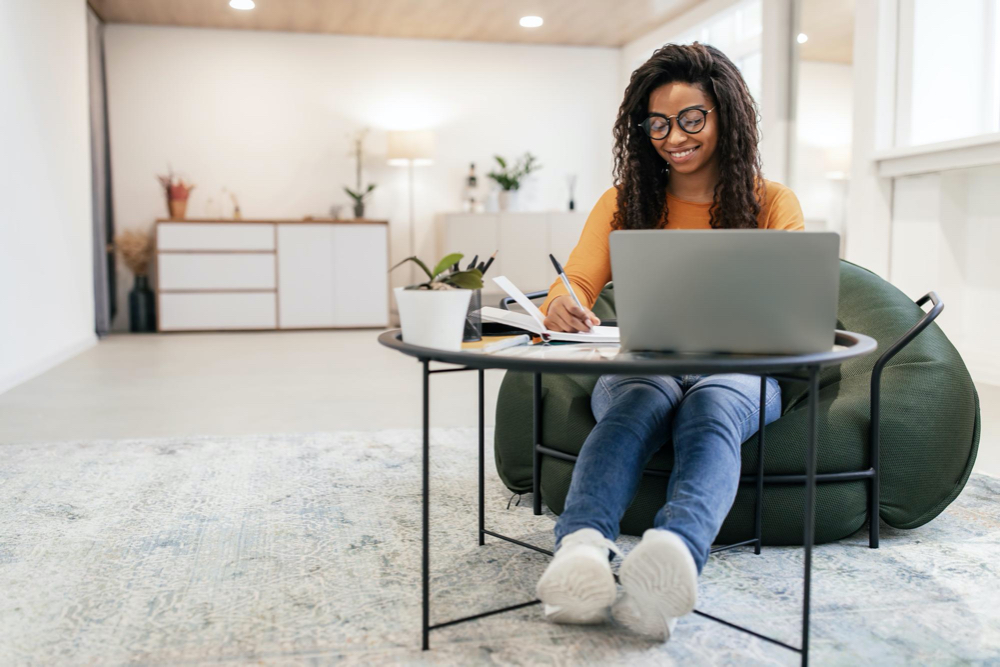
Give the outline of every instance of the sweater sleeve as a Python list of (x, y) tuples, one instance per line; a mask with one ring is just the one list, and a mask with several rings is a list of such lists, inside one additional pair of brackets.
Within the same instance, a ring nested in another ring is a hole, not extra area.
[(777, 184), (771, 184), (773, 188), (773, 196), (769, 197), (766, 229), (789, 230), (805, 230), (804, 216), (798, 199), (791, 189)]
[[(564, 271), (578, 297), (585, 306), (592, 308), (600, 293), (611, 278), (611, 266), (609, 248), (609, 236), (612, 229), (612, 220), (617, 207), (617, 192), (615, 188), (609, 188), (602, 196), (589, 214), (580, 238), (569, 258), (563, 265)], [(561, 280), (557, 277), (551, 285), (548, 296), (539, 308), (545, 314), (554, 298), (568, 294)]]

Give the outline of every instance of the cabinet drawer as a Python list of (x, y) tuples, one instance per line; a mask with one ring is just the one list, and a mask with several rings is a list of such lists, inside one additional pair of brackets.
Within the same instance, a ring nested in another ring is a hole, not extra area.
[(224, 329), (276, 329), (276, 297), (274, 293), (159, 293), (159, 331), (219, 330)]
[(260, 251), (275, 250), (275, 224), (261, 223), (250, 224), (230, 223), (158, 223), (157, 228), (157, 249), (161, 251), (167, 250), (208, 251), (220, 250), (241, 251)]
[(270, 253), (257, 253), (251, 254), (241, 253), (223, 254), (201, 253), (196, 254), (176, 253), (159, 253), (158, 258), (158, 290), (216, 290), (239, 289), (262, 290), (275, 288), (275, 255)]

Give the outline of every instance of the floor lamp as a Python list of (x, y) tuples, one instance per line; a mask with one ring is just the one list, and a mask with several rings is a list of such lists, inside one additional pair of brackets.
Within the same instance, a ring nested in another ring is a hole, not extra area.
[[(387, 158), (390, 165), (408, 167), (409, 223), (409, 245), (410, 255), (416, 255), (416, 242), (414, 212), (414, 167), (432, 164), (434, 141), (433, 131), (389, 131), (387, 137)], [(411, 265), (411, 283), (416, 282), (415, 265)]]

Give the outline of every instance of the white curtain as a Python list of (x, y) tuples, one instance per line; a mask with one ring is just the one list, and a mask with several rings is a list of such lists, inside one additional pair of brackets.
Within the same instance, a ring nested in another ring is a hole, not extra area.
[(111, 188), (108, 131), (106, 107), (106, 89), (103, 40), (104, 24), (96, 14), (88, 8), (88, 53), (90, 104), (93, 206), (95, 313), (95, 327), (98, 335), (103, 336), (109, 332), (116, 308), (114, 254), (109, 244), (113, 238), (113, 219), (111, 207)]

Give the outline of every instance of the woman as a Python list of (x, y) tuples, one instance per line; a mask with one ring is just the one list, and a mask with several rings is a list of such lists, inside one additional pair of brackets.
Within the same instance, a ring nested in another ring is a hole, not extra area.
[[(741, 443), (757, 431), (760, 383), (758, 378), (733, 373), (708, 376), (651, 377), (601, 376), (592, 394), (592, 407), (597, 423), (580, 450), (563, 512), (555, 525), (556, 554), (536, 587), (548, 619), (564, 623), (597, 623), (605, 620), (610, 607), (615, 618), (636, 632), (668, 640), (678, 618), (692, 611), (696, 602), (698, 577), (708, 557), (710, 547), (735, 498), (740, 475)], [(756, 106), (736, 66), (718, 48), (697, 44), (664, 46), (633, 73), (614, 127), (615, 188), (609, 189), (596, 205), (564, 270), (581, 300), (589, 309), (611, 276), (608, 236), (613, 229), (803, 229), (800, 204), (789, 189), (761, 178)], [(634, 550), (623, 561), (619, 572), (624, 594), (616, 603), (617, 591), (610, 565), (621, 518), (636, 493), (644, 464), (670, 439), (675, 455), (665, 504)], [(584, 332), (600, 320), (588, 309), (578, 308), (557, 280), (542, 307), (549, 329)], [(767, 379), (765, 423), (773, 422), (781, 413), (780, 390), (776, 380)]]

